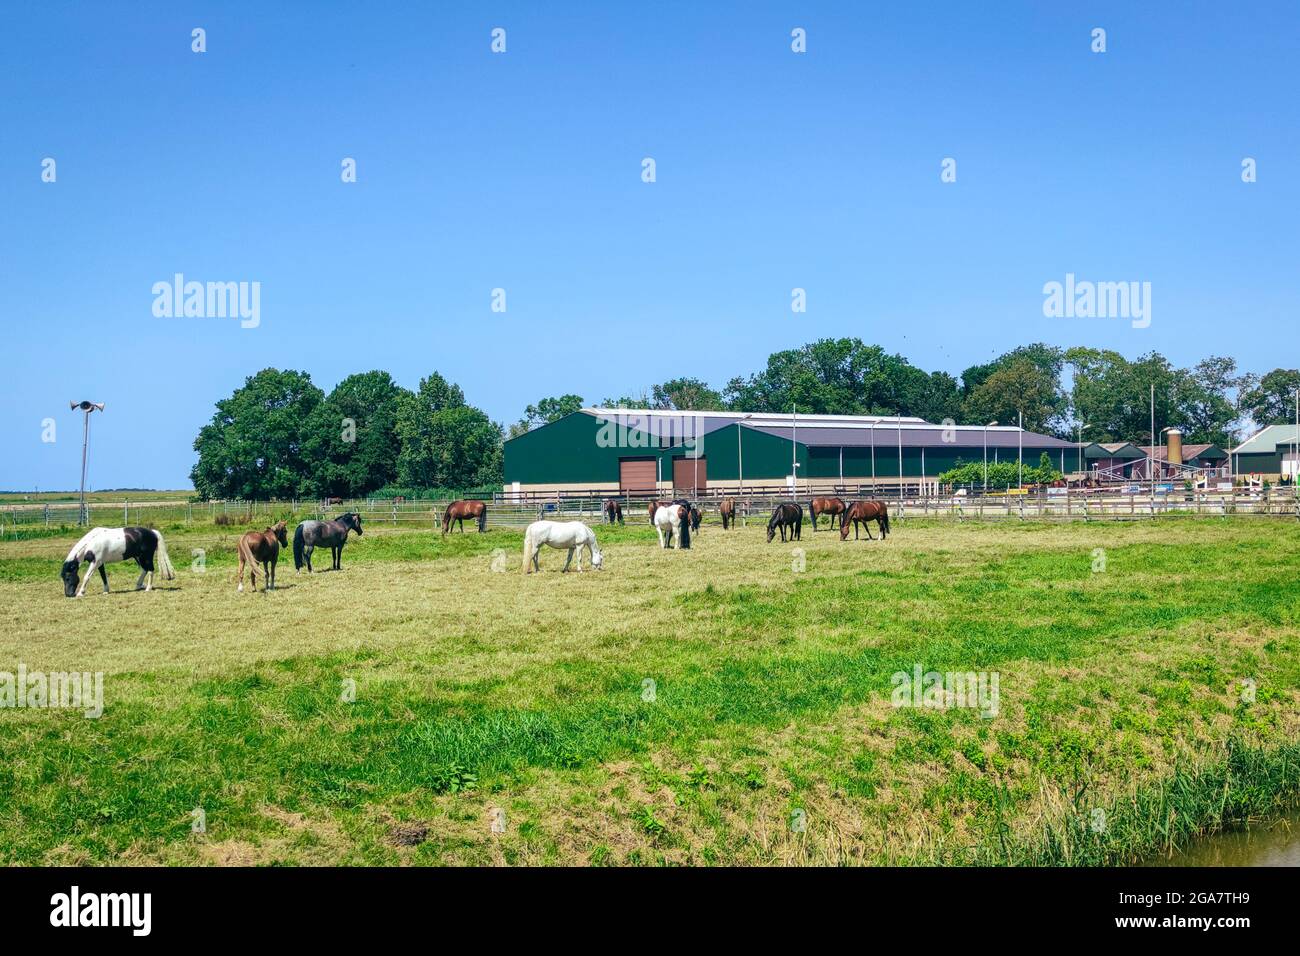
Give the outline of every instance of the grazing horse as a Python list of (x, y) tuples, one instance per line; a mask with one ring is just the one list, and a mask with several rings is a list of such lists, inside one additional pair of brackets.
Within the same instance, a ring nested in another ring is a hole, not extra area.
[(782, 542), (786, 542), (786, 530), (790, 528), (790, 540), (801, 540), (801, 529), (803, 518), (803, 507), (796, 502), (778, 504), (774, 509), (767, 530), (767, 539), (769, 543), (773, 540), (779, 527)]
[(671, 548), (675, 539), (680, 549), (689, 549), (691, 545), (690, 512), (690, 504), (675, 501), (659, 507), (655, 512), (653, 522), (661, 544), (661, 548)]
[(847, 539), (850, 522), (853, 528), (855, 541), (858, 537), (858, 525), (860, 522), (869, 540), (874, 540), (869, 528), (869, 521), (876, 520), (883, 539), (887, 537), (890, 527), (887, 506), (882, 502), (871, 500), (859, 500), (850, 505), (841, 519), (840, 528), (840, 536), (842, 541)]
[(454, 501), (447, 506), (442, 521), (442, 535), (449, 534), (451, 522), (457, 522), (461, 533), (464, 533), (463, 522), (466, 518), (476, 519), (479, 533), (483, 533), (486, 529), (487, 507), (483, 501), (470, 499)]
[[(156, 564), (168, 581), (174, 579), (175, 573), (169, 558), (162, 535), (155, 530), (143, 527), (111, 528), (93, 528), (79, 540), (69, 552), (60, 572), (67, 597), (81, 597), (94, 572), (98, 569), (106, 594), (109, 590), (105, 564), (134, 559), (142, 570), (135, 588), (151, 591)], [(78, 583), (79, 567), (82, 562), (90, 562), (84, 578)]]
[(847, 506), (843, 499), (838, 497), (815, 497), (810, 501), (809, 512), (813, 531), (816, 532), (818, 517), (825, 514), (830, 516), (829, 528), (833, 530), (836, 526), (837, 516), (842, 522), (842, 515), (847, 510)]
[(599, 571), (603, 564), (603, 557), (593, 531), (581, 521), (560, 522), (547, 520), (541, 520), (528, 525), (525, 535), (523, 554), (523, 573), (527, 574), (535, 570), (540, 571), (539, 558), (540, 549), (544, 545), (559, 549), (567, 549), (568, 555), (562, 573), (568, 571), (576, 550), (578, 559), (577, 570), (582, 573), (582, 548), (586, 547), (589, 552), (591, 567)]
[(728, 529), (735, 523), (735, 499), (728, 497), (720, 501), (719, 512), (724, 530)]
[(239, 593), (243, 591), (243, 577), (245, 565), (249, 566), (253, 590), (255, 593), (258, 563), (262, 565), (264, 572), (264, 591), (275, 589), (275, 573), (280, 548), (288, 545), (287, 526), (285, 521), (281, 521), (261, 532), (251, 531), (244, 534), (238, 542), (239, 568), (237, 580)]
[(612, 524), (616, 522), (620, 525), (624, 524), (623, 510), (618, 499), (611, 498), (604, 501), (602, 509), (605, 516), (606, 523)]
[(296, 573), (305, 565), (310, 574), (313, 570), (311, 560), (314, 547), (327, 546), (332, 550), (332, 570), (341, 570), (341, 552), (346, 541), (349, 530), (355, 531), (359, 537), (363, 534), (361, 516), (357, 513), (346, 513), (331, 521), (310, 520), (300, 523), (295, 530), (293, 540), (293, 554)]
[(702, 512), (693, 504), (689, 506), (690, 523), (691, 533), (698, 534), (702, 519)]

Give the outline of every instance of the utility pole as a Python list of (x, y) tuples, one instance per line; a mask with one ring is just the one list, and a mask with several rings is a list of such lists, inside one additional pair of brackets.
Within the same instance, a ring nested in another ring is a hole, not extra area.
[(87, 470), (89, 429), (90, 414), (96, 410), (103, 412), (106, 404), (87, 401), (70, 401), (70, 409), (74, 410), (81, 409), (84, 415), (82, 466), (80, 492), (79, 524), (89, 524), (85, 496), (85, 490)]

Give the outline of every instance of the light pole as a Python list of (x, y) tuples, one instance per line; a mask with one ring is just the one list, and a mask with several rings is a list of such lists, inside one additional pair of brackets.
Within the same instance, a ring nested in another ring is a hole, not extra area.
[(1088, 427), (1084, 423), (1079, 422), (1077, 427), (1078, 447), (1078, 471), (1082, 474), (1083, 470), (1082, 465), (1082, 431), (1084, 427)]
[[(737, 429), (738, 451), (738, 497), (743, 498), (743, 444), (742, 439), (743, 423), (753, 417), (751, 412), (737, 421), (736, 425)], [(742, 511), (742, 524), (744, 520), (744, 511)], [(742, 509), (744, 508), (742, 499)]]
[(984, 475), (983, 480), (983, 491), (987, 491), (987, 431), (989, 427), (993, 427), (998, 425), (998, 421), (995, 420), (988, 423), (984, 426), (983, 437), (984, 437), (983, 458), (984, 459), (983, 468)]
[(89, 426), (90, 415), (94, 410), (104, 411), (105, 403), (96, 403), (88, 401), (70, 401), (70, 409), (74, 410), (81, 409), (84, 415), (82, 468), (81, 474), (79, 524), (89, 524), (85, 498), (85, 489), (87, 469)]
[(1018, 436), (1018, 484), (1023, 488), (1023, 411), (1019, 412), (1018, 429), (1019, 427)]

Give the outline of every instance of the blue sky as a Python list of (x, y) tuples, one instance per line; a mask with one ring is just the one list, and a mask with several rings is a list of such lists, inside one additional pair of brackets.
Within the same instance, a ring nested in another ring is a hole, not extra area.
[[(61, 3), (10, 5), (0, 15), (0, 286), (6, 359), (0, 383), (0, 489), (69, 488), (78, 484), (80, 421), (67, 402), (85, 397), (109, 404), (93, 425), (92, 487), (187, 487), (194, 437), (218, 401), (263, 366), (304, 369), (326, 391), (348, 373), (383, 367), (409, 388), (433, 369), (460, 383), (471, 401), (505, 424), (542, 396), (574, 392), (593, 402), (685, 374), (717, 384), (760, 368), (770, 352), (827, 336), (856, 336), (950, 373), (1032, 340), (1113, 348), (1131, 357), (1155, 348), (1181, 364), (1224, 353), (1255, 372), (1296, 363), (1300, 187), (1300, 13), (1294, 3), (577, 4)], [(1044, 318), (1042, 285), (1070, 273), (1089, 280), (1152, 282), (1152, 322)], [(178, 273), (199, 281), (260, 281), (261, 325), (250, 330), (229, 319), (155, 318), (151, 286)], [(340, 182), (342, 158), (357, 159), (358, 183)], [(1091, 53), (1091, 29), (1107, 29), (1107, 53)], [(1257, 159), (1258, 183), (1241, 182), (1241, 160)], [(807, 54), (790, 51), (792, 28), (807, 30)], [(807, 289), (807, 313), (791, 313), (793, 287)], [(957, 183), (940, 183), (943, 158), (957, 160)], [(506, 29), (507, 53), (490, 52), (492, 28)], [(207, 30), (207, 53), (191, 52), (192, 28)], [(506, 289), (507, 313), (491, 312), (491, 289)], [(43, 418), (58, 421), (58, 442), (41, 442)], [(642, 158), (656, 159), (657, 182), (641, 182)], [(57, 182), (41, 182), (43, 158), (57, 160)], [(686, 352), (659, 343), (687, 336)]]

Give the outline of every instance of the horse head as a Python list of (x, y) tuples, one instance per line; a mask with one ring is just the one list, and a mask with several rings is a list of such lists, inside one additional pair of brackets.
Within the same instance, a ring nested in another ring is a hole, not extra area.
[(282, 520), (267, 530), (270, 531), (279, 542), (280, 546), (287, 547), (288, 543), (287, 528), (286, 522)]
[(359, 513), (352, 512), (341, 515), (335, 520), (344, 525), (346, 529), (350, 528), (356, 532), (358, 536), (363, 535), (361, 517)]
[(77, 588), (79, 583), (79, 562), (75, 560), (68, 560), (63, 563), (61, 570), (60, 575), (64, 583), (66, 597), (75, 597)]

